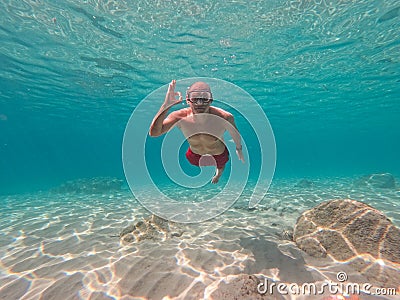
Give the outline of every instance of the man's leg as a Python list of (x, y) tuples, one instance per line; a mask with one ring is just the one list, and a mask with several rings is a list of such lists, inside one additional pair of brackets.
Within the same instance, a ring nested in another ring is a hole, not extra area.
[(212, 183), (216, 184), (217, 182), (218, 184), (219, 179), (221, 176), (225, 168), (225, 165), (220, 168), (216, 168), (216, 173), (214, 177), (212, 179)]

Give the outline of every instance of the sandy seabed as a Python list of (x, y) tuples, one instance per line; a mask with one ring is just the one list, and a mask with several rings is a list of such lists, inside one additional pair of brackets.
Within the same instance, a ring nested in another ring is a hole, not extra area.
[[(26, 195), (4, 196), (0, 198), (0, 299), (223, 299), (322, 299), (332, 294), (328, 291), (318, 295), (283, 295), (274, 288), (273, 293), (262, 294), (255, 292), (260, 282), (295, 284), (314, 283), (318, 286), (330, 280), (337, 283), (337, 272), (345, 272), (349, 278), (346, 282), (365, 283), (369, 281), (342, 262), (312, 258), (299, 249), (286, 237), (301, 213), (325, 200), (349, 198), (367, 203), (382, 211), (399, 227), (400, 221), (400, 189), (378, 189), (354, 187), (352, 178), (313, 179), (314, 184), (308, 188), (296, 187), (297, 180), (275, 180), (268, 193), (255, 210), (248, 210), (245, 196), (223, 214), (211, 220), (197, 224), (182, 224), (183, 235), (159, 241), (147, 240), (127, 244), (120, 241), (119, 234), (124, 228), (151, 215), (133, 197), (129, 190), (102, 194), (60, 194), (45, 192)], [(398, 290), (396, 296), (382, 296), (361, 294), (359, 299), (400, 299)]]

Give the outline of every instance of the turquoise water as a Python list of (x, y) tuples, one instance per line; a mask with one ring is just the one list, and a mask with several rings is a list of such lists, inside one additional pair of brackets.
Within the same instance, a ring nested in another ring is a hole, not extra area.
[(150, 93), (174, 79), (199, 76), (223, 79), (241, 87), (256, 99), (268, 117), (275, 135), (277, 150), (276, 177), (347, 176), (378, 172), (400, 173), (400, 124), (398, 117), (400, 110), (400, 38), (400, 10), (397, 1), (323, 1), (222, 1), (141, 1), (137, 3), (116, 1), (83, 1), (79, 4), (73, 1), (3, 1), (0, 5), (0, 169), (1, 195), (42, 190), (76, 178), (102, 176), (124, 177), (121, 156), (122, 139), (125, 127), (134, 108)]

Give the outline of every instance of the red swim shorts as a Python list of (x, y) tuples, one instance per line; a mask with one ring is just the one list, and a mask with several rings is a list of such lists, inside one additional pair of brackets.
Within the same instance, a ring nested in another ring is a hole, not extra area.
[[(192, 165), (201, 166), (215, 166), (215, 163), (216, 163), (218, 169), (219, 169), (225, 166), (225, 165), (229, 160), (229, 153), (227, 148), (225, 146), (225, 148), (224, 152), (218, 155), (205, 155), (203, 156), (192, 152), (191, 148), (189, 147), (186, 153), (186, 157), (188, 160)], [(212, 156), (215, 160), (215, 162), (212, 158)], [(202, 157), (201, 162), (200, 161), (200, 157), (201, 159)]]

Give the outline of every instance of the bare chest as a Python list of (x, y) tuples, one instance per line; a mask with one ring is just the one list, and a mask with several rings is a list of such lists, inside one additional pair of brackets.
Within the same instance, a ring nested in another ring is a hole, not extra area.
[(214, 115), (206, 115), (202, 116), (196, 116), (195, 118), (191, 116), (184, 118), (180, 124), (180, 128), (187, 139), (192, 139), (193, 141), (206, 142), (210, 141), (210, 142), (221, 139), (226, 129), (225, 122), (222, 118)]

